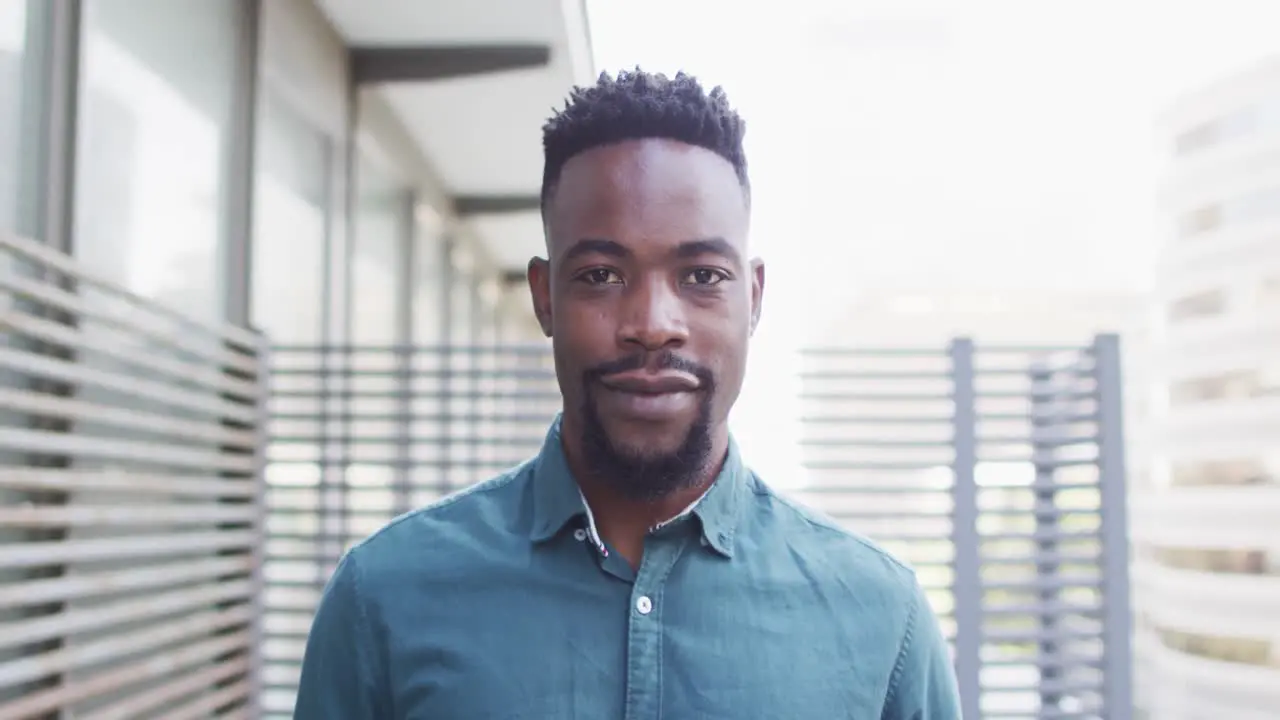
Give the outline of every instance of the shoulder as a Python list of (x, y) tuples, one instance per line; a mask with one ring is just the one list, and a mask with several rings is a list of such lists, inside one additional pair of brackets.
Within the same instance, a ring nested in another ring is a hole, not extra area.
[(776, 491), (753, 473), (750, 481), (752, 504), (749, 521), (753, 523), (755, 531), (765, 535), (760, 541), (771, 544), (783, 544), (802, 561), (819, 571), (818, 578), (839, 586), (855, 589), (860, 595), (861, 601), (908, 610), (916, 597), (918, 583), (914, 569), (872, 540), (846, 527), (824, 513)]
[(468, 555), (467, 550), (503, 542), (519, 522), (525, 494), (534, 462), (530, 461), (492, 478), (455, 492), (394, 519), (350, 549), (345, 561), (360, 566), (362, 576), (386, 576), (439, 565), (462, 559)]

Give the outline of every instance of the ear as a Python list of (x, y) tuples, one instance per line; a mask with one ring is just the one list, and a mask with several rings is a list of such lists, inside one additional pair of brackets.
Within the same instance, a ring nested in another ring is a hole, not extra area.
[(753, 335), (760, 320), (765, 284), (765, 266), (763, 260), (756, 258), (751, 261), (752, 281), (751, 294), (751, 332)]
[(550, 268), (549, 260), (535, 257), (529, 261), (527, 268), (527, 278), (535, 315), (545, 336), (550, 337), (553, 331), (551, 305)]

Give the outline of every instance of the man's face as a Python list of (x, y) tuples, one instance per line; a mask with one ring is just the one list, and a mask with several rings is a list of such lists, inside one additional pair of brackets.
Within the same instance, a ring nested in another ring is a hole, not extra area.
[(530, 283), (540, 323), (553, 340), (557, 374), (565, 403), (565, 430), (581, 434), (583, 454), (595, 471), (633, 495), (656, 497), (682, 486), (709, 464), (713, 439), (720, 436), (742, 385), (749, 338), (758, 317), (764, 276), (762, 263), (747, 259), (748, 208), (745, 194), (731, 164), (713, 152), (674, 141), (650, 139), (629, 141), (584, 152), (567, 162), (546, 209), (549, 263), (534, 260), (530, 267)]

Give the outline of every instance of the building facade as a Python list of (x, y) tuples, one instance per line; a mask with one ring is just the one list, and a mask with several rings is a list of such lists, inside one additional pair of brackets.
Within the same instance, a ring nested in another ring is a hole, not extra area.
[(277, 344), (477, 341), (498, 333), (527, 335), (529, 321), (514, 278), (542, 244), (537, 201), (541, 167), (539, 128), (548, 111), (571, 85), (592, 76), (583, 5), (571, 2), (502, 3), (446, 12), (407, 2), (195, 0), (179, 5), (161, 0), (0, 0), (0, 230), (63, 249), (139, 296), (196, 317), (264, 330)]
[[(288, 717), (307, 622), (333, 556), (398, 510), (449, 489), (434, 478), (465, 462), (475, 472), (452, 482), (467, 483), (506, 459), (477, 443), (450, 449), (440, 438), (492, 433), (501, 375), (484, 349), (539, 338), (523, 285), (524, 264), (543, 247), (539, 208), (542, 122), (571, 86), (594, 78), (584, 3), (577, 0), (488, 0), (464, 3), (364, 0), (0, 0), (0, 717)], [(404, 449), (415, 444), (450, 455), (417, 458), (414, 479)], [(442, 407), (440, 386), (465, 396)]]
[(1273, 60), (1186, 96), (1161, 119), (1170, 161), (1159, 204), (1166, 238), (1159, 263), (1150, 409), (1153, 430), (1150, 463), (1132, 497), (1138, 703), (1148, 717), (1166, 719), (1272, 717), (1280, 703), (1280, 399), (1280, 61)]

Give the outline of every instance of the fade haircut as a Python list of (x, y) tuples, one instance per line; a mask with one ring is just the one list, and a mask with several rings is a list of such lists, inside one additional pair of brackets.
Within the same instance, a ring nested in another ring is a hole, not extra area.
[(726, 93), (719, 85), (707, 93), (695, 77), (680, 72), (672, 79), (660, 73), (651, 74), (638, 69), (634, 71), (620, 71), (614, 78), (603, 72), (594, 86), (573, 88), (563, 109), (554, 113), (543, 127), (544, 169), (541, 193), (541, 204), (544, 217), (549, 198), (567, 161), (584, 151), (629, 140), (654, 138), (669, 139), (710, 150), (727, 160), (733, 167), (749, 203), (750, 187), (743, 145), (745, 122), (730, 105)]

